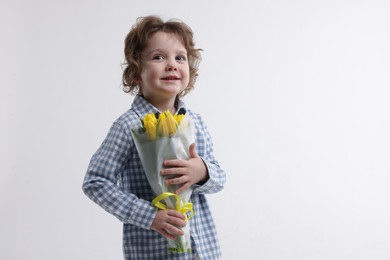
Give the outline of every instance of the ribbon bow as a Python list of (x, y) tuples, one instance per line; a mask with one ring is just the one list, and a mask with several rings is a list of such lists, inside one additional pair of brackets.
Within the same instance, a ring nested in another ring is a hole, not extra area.
[[(154, 199), (153, 198), (152, 204), (156, 207), (160, 209), (168, 209), (168, 206), (162, 202), (161, 201), (167, 198), (172, 196), (175, 197), (176, 201), (176, 210), (180, 212), (184, 215), (186, 216), (186, 221), (187, 221), (192, 218), (194, 214), (193, 205), (191, 202), (184, 203), (183, 207), (181, 201), (181, 200), (179, 195), (173, 193), (167, 192), (166, 192), (159, 195)], [(188, 217), (187, 215), (190, 211), (190, 215)]]

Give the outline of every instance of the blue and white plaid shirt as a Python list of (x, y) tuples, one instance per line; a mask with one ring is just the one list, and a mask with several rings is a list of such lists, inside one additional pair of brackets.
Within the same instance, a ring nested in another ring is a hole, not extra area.
[[(193, 186), (193, 192), (190, 200), (193, 204), (195, 213), (194, 217), (190, 220), (192, 254), (169, 253), (166, 238), (150, 228), (156, 214), (157, 210), (151, 203), (155, 196), (147, 180), (138, 154), (131, 135), (131, 128), (138, 124), (145, 114), (160, 112), (141, 96), (136, 96), (130, 109), (115, 121), (102, 144), (92, 158), (87, 171), (83, 185), (83, 190), (88, 197), (108, 212), (115, 216), (124, 223), (123, 236), (123, 244), (124, 256), (126, 260), (157, 259), (161, 260), (176, 259), (195, 259), (197, 254), (201, 259), (211, 260), (220, 258), (221, 254), (216, 230), (205, 194), (218, 192), (223, 189), (226, 177), (224, 172), (220, 167), (213, 154), (213, 145), (207, 129), (203, 121), (199, 115), (188, 110), (187, 111), (196, 124), (196, 146), (198, 155), (202, 158), (208, 170), (209, 178), (205, 183)], [(179, 100), (179, 109), (185, 104)]]

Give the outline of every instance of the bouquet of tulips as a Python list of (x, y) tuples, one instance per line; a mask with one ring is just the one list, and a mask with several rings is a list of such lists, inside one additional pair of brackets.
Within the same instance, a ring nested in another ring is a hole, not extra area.
[[(192, 205), (189, 201), (192, 192), (191, 188), (185, 190), (179, 195), (174, 193), (179, 187), (176, 185), (165, 186), (164, 182), (167, 178), (171, 178), (175, 176), (163, 176), (159, 173), (163, 167), (163, 161), (173, 159), (181, 159), (186, 160), (190, 157), (189, 152), (190, 144), (194, 142), (194, 125), (188, 114), (178, 114), (172, 115), (168, 110), (156, 116), (152, 113), (145, 115), (141, 120), (141, 126), (132, 129), (132, 135), (146, 175), (148, 181), (157, 197), (152, 201), (153, 205), (161, 209), (174, 209), (183, 213), (188, 220), (194, 215)], [(184, 232), (185, 236), (178, 236), (174, 241), (168, 239), (169, 247), (169, 251), (180, 253), (191, 252), (191, 244), (189, 222), (186, 226), (181, 228)]]

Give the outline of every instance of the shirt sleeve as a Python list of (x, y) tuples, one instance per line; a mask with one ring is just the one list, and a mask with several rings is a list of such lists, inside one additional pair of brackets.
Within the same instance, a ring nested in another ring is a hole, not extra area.
[(224, 171), (220, 166), (218, 162), (214, 156), (214, 152), (213, 143), (211, 137), (207, 128), (202, 118), (198, 115), (196, 120), (197, 124), (197, 131), (196, 138), (197, 150), (198, 154), (202, 159), (206, 166), (208, 173), (209, 177), (207, 181), (201, 184), (197, 184), (193, 186), (193, 192), (205, 194), (218, 192), (223, 189), (226, 181), (226, 175)]
[(117, 217), (120, 221), (138, 226), (145, 229), (149, 229), (155, 217), (157, 210), (150, 202), (139, 198), (134, 194), (124, 192), (118, 184), (118, 178), (126, 165), (127, 160), (131, 158), (130, 154), (133, 149), (134, 144), (124, 130), (120, 123), (115, 122), (111, 128), (108, 134), (100, 147), (91, 159), (83, 184), (83, 190), (86, 195), (105, 210)]

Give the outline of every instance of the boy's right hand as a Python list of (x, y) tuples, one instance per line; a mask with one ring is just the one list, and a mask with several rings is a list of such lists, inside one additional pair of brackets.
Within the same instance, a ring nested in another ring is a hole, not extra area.
[(180, 236), (184, 236), (184, 232), (177, 227), (183, 227), (186, 225), (185, 216), (181, 213), (175, 210), (171, 209), (167, 209), (165, 210), (158, 210), (158, 211), (154, 220), (151, 226), (151, 229), (156, 231), (165, 237), (169, 239), (175, 240), (176, 239), (176, 235)]

